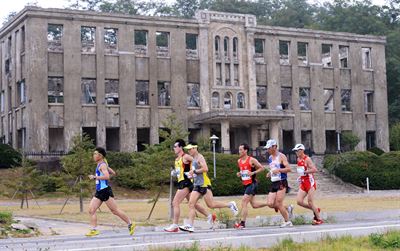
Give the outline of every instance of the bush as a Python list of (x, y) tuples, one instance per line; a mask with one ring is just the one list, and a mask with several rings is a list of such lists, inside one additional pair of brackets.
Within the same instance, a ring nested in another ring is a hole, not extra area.
[(353, 151), (357, 145), (360, 141), (360, 140), (356, 135), (349, 131), (346, 131), (342, 133), (341, 137), (342, 149), (345, 151)]
[(4, 225), (2, 226), (8, 225), (12, 223), (12, 214), (13, 213), (9, 212), (0, 211), (0, 225)]
[(400, 122), (398, 122), (390, 128), (390, 146), (392, 150), (396, 151), (400, 151)]
[(106, 158), (110, 167), (116, 170), (129, 167), (133, 165), (132, 153), (120, 152), (107, 152), (107, 154)]
[(42, 193), (48, 193), (55, 192), (62, 187), (63, 183), (62, 177), (60, 177), (53, 175), (42, 175), (38, 177), (39, 185), (40, 183), (39, 192)]
[(384, 153), (385, 153), (383, 150), (377, 147), (374, 147), (367, 150), (373, 153), (374, 153), (379, 156), (383, 154)]
[(10, 168), (15, 166), (19, 166), (21, 163), (22, 158), (21, 154), (10, 146), (6, 144), (0, 144), (0, 168)]

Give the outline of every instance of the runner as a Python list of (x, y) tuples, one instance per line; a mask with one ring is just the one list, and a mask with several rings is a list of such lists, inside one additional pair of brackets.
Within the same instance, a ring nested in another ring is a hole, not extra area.
[[(110, 174), (108, 166), (104, 160), (106, 152), (103, 148), (97, 147), (93, 154), (93, 159), (97, 164), (96, 171), (96, 175), (89, 175), (89, 179), (96, 180), (96, 194), (92, 199), (89, 206), (90, 221), (91, 229), (85, 236), (95, 236), (101, 233), (97, 228), (97, 219), (96, 212), (103, 202), (104, 202), (114, 215), (116, 215), (128, 224), (129, 235), (133, 235), (135, 228), (135, 223), (131, 222), (131, 221), (127, 215), (117, 207), (111, 187), (108, 185), (108, 181), (110, 178)], [(111, 168), (111, 172), (116, 173), (112, 170)]]
[[(186, 145), (184, 140), (178, 139), (174, 144), (173, 148), (176, 155), (175, 164), (175, 169), (171, 172), (171, 176), (176, 176), (178, 180), (178, 190), (177, 190), (172, 203), (174, 216), (173, 217), (173, 223), (168, 227), (164, 228), (164, 231), (169, 232), (178, 232), (179, 228), (178, 224), (180, 215), (180, 205), (185, 198), (189, 201), (190, 195), (193, 189), (193, 184), (191, 179), (189, 179), (187, 175), (191, 168), (191, 163), (194, 158), (189, 155), (184, 153), (183, 147)], [(195, 207), (197, 211), (198, 211), (207, 217), (208, 224), (212, 224), (216, 218), (216, 214), (208, 214), (204, 207), (197, 203), (196, 203)]]
[(276, 212), (280, 212), (284, 219), (284, 221), (280, 227), (294, 226), (290, 220), (292, 218), (293, 208), (292, 204), (287, 207), (283, 206), (283, 201), (288, 190), (287, 173), (292, 171), (285, 155), (281, 153), (277, 150), (277, 143), (273, 138), (267, 141), (265, 148), (270, 155), (268, 159), (269, 167), (271, 171), (267, 173), (267, 177), (270, 177), (272, 182), (271, 186), (270, 191), (267, 197), (267, 203), (270, 208), (274, 208)]
[(193, 176), (194, 180), (194, 187), (193, 191), (190, 196), (189, 205), (189, 223), (183, 226), (178, 227), (183, 231), (194, 232), (194, 228), (193, 226), (195, 215), (195, 206), (198, 200), (203, 196), (205, 202), (208, 207), (213, 209), (216, 208), (230, 208), (235, 217), (239, 213), (235, 202), (233, 201), (226, 203), (215, 201), (213, 198), (213, 194), (211, 188), (211, 182), (207, 174), (208, 168), (204, 156), (198, 152), (196, 143), (192, 142), (184, 148), (188, 150), (190, 155), (193, 157), (192, 165), (192, 169), (189, 173), (189, 177)]
[[(316, 173), (318, 171), (315, 165), (311, 159), (304, 152), (305, 148), (303, 144), (297, 144), (292, 150), (295, 151), (298, 158), (297, 161), (297, 173), (300, 175), (298, 179), (299, 183), (299, 189), (297, 195), (297, 203), (298, 205), (311, 210), (314, 214), (313, 225), (319, 225), (323, 223), (323, 221), (320, 216), (320, 208), (316, 207), (314, 203), (314, 196), (316, 189), (316, 182), (312, 173)], [(307, 195), (308, 203), (305, 203), (304, 200)]]
[(250, 203), (253, 208), (259, 208), (267, 206), (267, 203), (259, 202), (255, 200), (255, 196), (257, 192), (257, 183), (256, 174), (264, 170), (264, 167), (254, 158), (248, 155), (249, 147), (246, 143), (239, 145), (239, 156), (238, 165), (241, 172), (237, 172), (237, 176), (241, 178), (244, 189), (244, 194), (242, 199), (241, 212), (241, 219), (240, 223), (235, 223), (235, 228), (240, 229), (245, 229), (245, 223), (248, 213), (248, 204)]

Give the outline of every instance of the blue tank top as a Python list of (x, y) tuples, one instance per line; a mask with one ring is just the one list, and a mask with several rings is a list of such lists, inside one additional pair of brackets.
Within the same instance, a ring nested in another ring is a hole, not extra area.
[[(280, 157), (282, 153), (278, 152), (276, 157), (273, 161), (272, 155), (269, 156), (268, 161), (269, 166), (270, 170), (276, 169), (281, 168), (279, 169), (284, 169), (285, 167), (281, 162)], [(287, 179), (287, 173), (280, 173), (276, 174), (271, 174), (271, 181), (273, 182)]]
[[(97, 180), (96, 178), (96, 191), (99, 191), (103, 189), (108, 187), (108, 180)], [(107, 167), (107, 163), (103, 162), (102, 162), (98, 164), (96, 168), (96, 176), (104, 176), (104, 174), (99, 170), (100, 166), (104, 163)]]

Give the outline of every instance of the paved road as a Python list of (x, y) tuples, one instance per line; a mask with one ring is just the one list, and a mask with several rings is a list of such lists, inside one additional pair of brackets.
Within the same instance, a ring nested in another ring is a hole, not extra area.
[(99, 250), (146, 250), (150, 249), (155, 250), (160, 247), (164, 248), (189, 247), (196, 242), (202, 247), (213, 247), (220, 245), (230, 247), (235, 247), (246, 246), (254, 248), (268, 247), (273, 245), (285, 238), (290, 238), (296, 241), (307, 241), (316, 240), (325, 236), (333, 236), (352, 235), (354, 236), (367, 235), (371, 233), (382, 232), (392, 229), (400, 230), (400, 220), (400, 218), (383, 221), (370, 220), (364, 221), (356, 221), (333, 224), (326, 224), (318, 226), (305, 225), (282, 229), (276, 226), (257, 228), (250, 228), (243, 230), (228, 229), (208, 230), (203, 230), (192, 233), (181, 232), (177, 233), (151, 232), (139, 232), (133, 237), (129, 236), (125, 230), (104, 230), (100, 236), (89, 238), (80, 235), (58, 236), (24, 239), (8, 239), (0, 241), (0, 250)]

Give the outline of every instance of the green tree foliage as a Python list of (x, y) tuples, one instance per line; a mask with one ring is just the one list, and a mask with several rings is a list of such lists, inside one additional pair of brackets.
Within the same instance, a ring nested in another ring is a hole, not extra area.
[(0, 168), (9, 168), (15, 166), (17, 166), (21, 164), (22, 157), (20, 153), (7, 144), (0, 144)]
[(397, 123), (391, 127), (390, 132), (390, 146), (392, 150), (396, 151), (400, 151), (400, 122)]
[(345, 151), (353, 151), (357, 145), (360, 141), (360, 139), (355, 135), (351, 132), (347, 131), (345, 132), (343, 132), (341, 136), (341, 148)]

